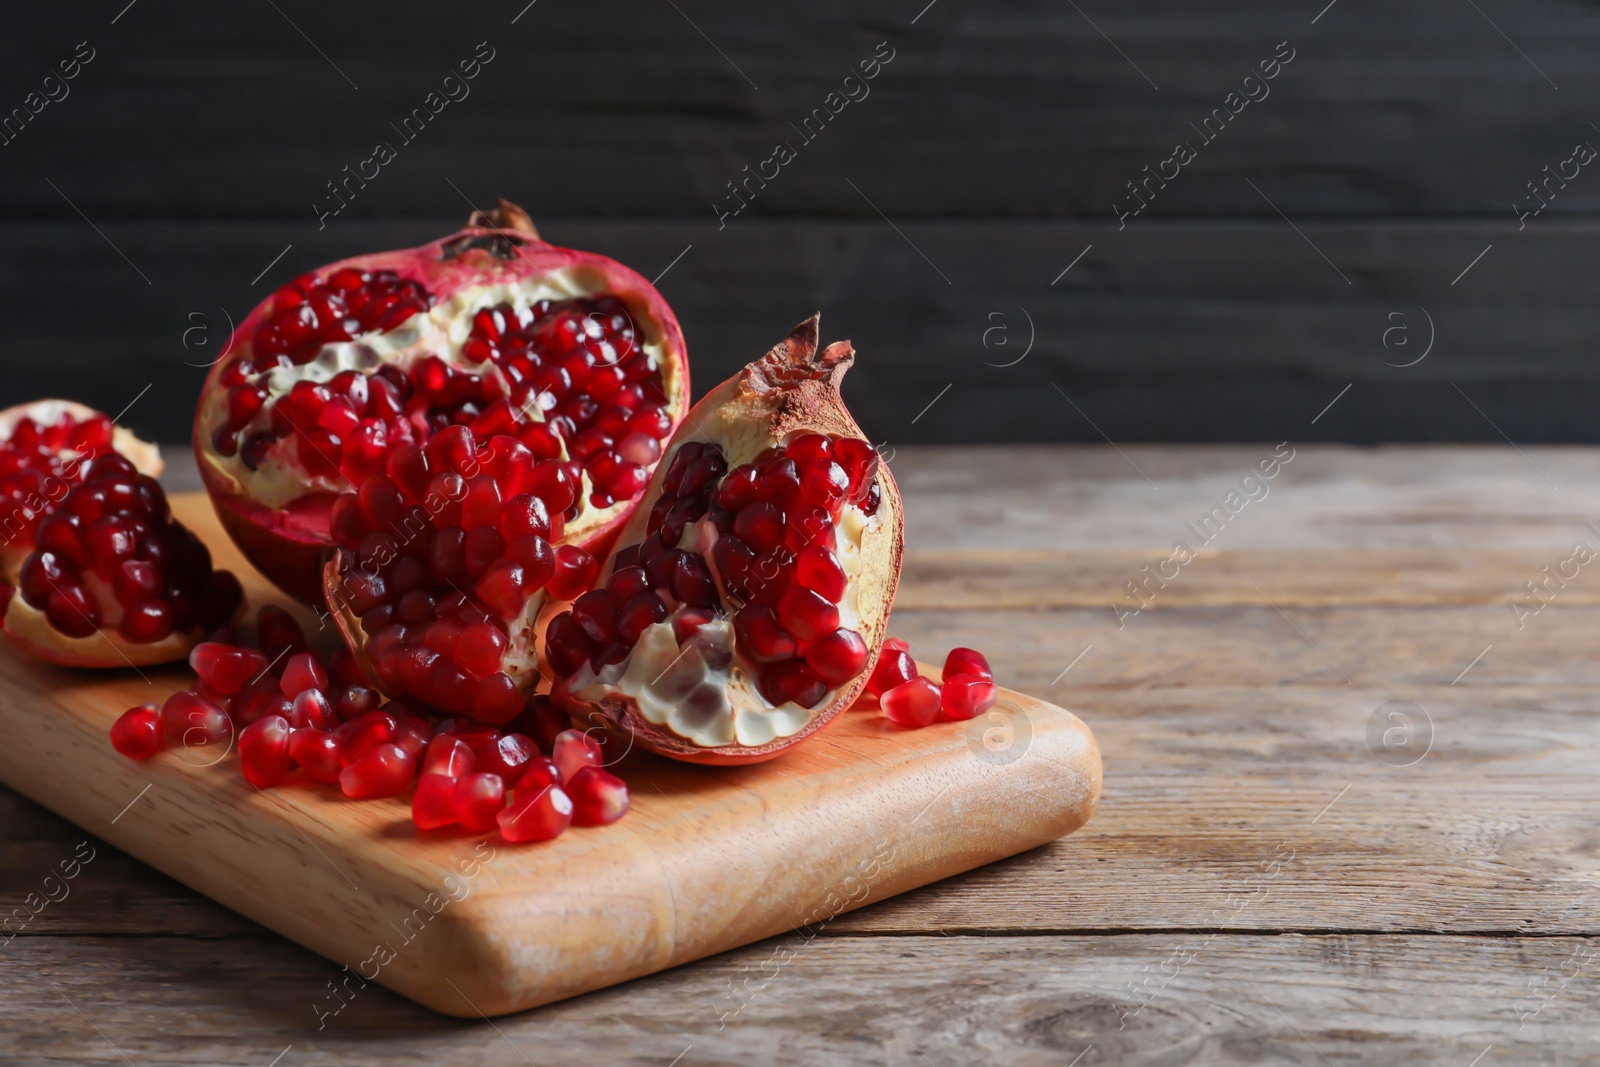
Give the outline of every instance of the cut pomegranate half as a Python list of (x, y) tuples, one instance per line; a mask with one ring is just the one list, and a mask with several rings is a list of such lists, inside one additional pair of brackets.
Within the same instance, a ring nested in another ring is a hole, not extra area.
[(357, 659), (390, 695), (411, 697), (451, 715), (499, 725), (521, 714), (538, 680), (534, 627), (549, 586), (565, 597), (585, 589), (597, 570), (593, 557), (576, 545), (551, 546), (559, 538), (579, 483), (571, 460), (537, 459), (517, 438), (497, 435), (480, 448), (469, 428), (458, 425), (438, 432), (425, 448), (407, 444), (389, 451), (384, 471), (367, 476), (357, 492), (342, 495), (332, 509), (331, 530), (342, 551), (324, 569), (324, 596)]
[(818, 318), (814, 315), (771, 351), (700, 400), (674, 438), (644, 500), (603, 569), (604, 587), (546, 611), (544, 654), (558, 681), (552, 695), (567, 710), (631, 735), (651, 751), (694, 762), (743, 763), (766, 759), (810, 735), (848, 706), (867, 681), (884, 631), (901, 564), (903, 530), (899, 496), (892, 477), (843, 404), (838, 387), (855, 354), (847, 341), (818, 350)]
[(605, 257), (544, 243), (523, 211), (502, 200), (497, 211), (474, 213), (463, 231), (419, 248), (357, 257), (321, 268), (282, 287), (241, 323), (203, 388), (193, 433), (200, 470), (224, 526), (251, 562), (289, 594), (314, 603), (322, 557), (334, 542), (328, 526), (334, 500), (385, 469), (385, 456), (399, 445), (422, 445), (450, 426), (468, 426), (480, 441), (499, 435), (513, 436), (538, 459), (571, 460), (579, 490), (564, 508), (568, 541), (601, 553), (637, 502), (689, 397), (687, 358), (679, 326), (662, 296), (643, 277)]
[(71, 400), (45, 399), (0, 410), (0, 530), (0, 582), (15, 585), (24, 560), (32, 550), (39, 521), (59, 504), (70, 488), (83, 480), (86, 468), (96, 457), (116, 452), (128, 458), (139, 473), (157, 478), (164, 467), (157, 446), (137, 439), (130, 431), (114, 425), (108, 416)]
[(7, 637), (40, 657), (63, 665), (94, 667), (142, 666), (182, 659), (196, 643), (237, 616), (244, 602), (240, 582), (228, 571), (213, 571), (209, 551), (192, 533), (171, 517), (165, 496), (154, 479), (139, 473), (130, 459), (113, 452), (89, 463), (85, 480), (67, 492), (57, 507), (38, 525), (35, 548), (22, 565), (18, 594), (7, 601), (2, 626)]

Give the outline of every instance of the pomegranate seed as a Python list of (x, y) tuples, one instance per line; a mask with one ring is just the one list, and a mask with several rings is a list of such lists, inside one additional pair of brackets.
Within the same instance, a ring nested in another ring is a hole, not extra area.
[(226, 742), (232, 734), (232, 725), (226, 713), (212, 703), (189, 691), (180, 691), (169, 697), (162, 706), (161, 719), (164, 741), (170, 746), (198, 747)]
[(627, 786), (621, 779), (597, 767), (582, 767), (563, 788), (570, 798), (572, 806), (572, 821), (579, 826), (605, 825), (617, 821), (629, 810), (630, 802)]
[(317, 690), (325, 693), (329, 687), (329, 681), (326, 672), (313, 653), (305, 652), (291, 656), (286, 665), (280, 683), (280, 689), (283, 694), (292, 698), (307, 690)]
[(342, 770), (339, 776), (340, 786), (345, 795), (355, 799), (365, 799), (398, 795), (411, 784), (415, 768), (413, 758), (399, 747), (389, 743), (381, 743)]
[(552, 785), (536, 790), (527, 790), (525, 796), (518, 795), (496, 818), (502, 835), (509, 842), (539, 841), (553, 839), (565, 831), (572, 821), (573, 803), (561, 787)]
[(339, 720), (327, 699), (320, 691), (313, 689), (304, 690), (294, 697), (291, 705), (292, 711), (288, 719), (297, 728), (309, 726), (320, 730), (331, 730), (339, 726)]
[(377, 709), (382, 698), (376, 691), (361, 684), (351, 684), (339, 694), (335, 709), (340, 721), (348, 721)]
[(860, 675), (865, 668), (869, 653), (868, 647), (860, 635), (849, 629), (840, 628), (816, 641), (806, 650), (805, 661), (815, 674), (831, 687), (841, 686)]
[(793, 659), (766, 666), (761, 672), (760, 688), (764, 696), (775, 706), (791, 702), (806, 708), (813, 707), (821, 701), (827, 691), (826, 683), (802, 660)]
[(561, 785), (562, 781), (560, 771), (552, 760), (546, 757), (535, 755), (525, 764), (516, 780), (516, 788), (524, 790), (543, 788), (550, 785)]
[(237, 648), (214, 642), (203, 642), (192, 649), (189, 658), (190, 665), (207, 685), (217, 692), (230, 695), (239, 692), (242, 687), (266, 671), (268, 666), (266, 657), (253, 649)]
[(905, 683), (918, 676), (917, 668), (910, 654), (902, 648), (891, 648), (890, 644), (896, 639), (887, 639), (877, 664), (866, 686), (867, 692), (875, 696), (880, 696), (889, 690)]
[(777, 605), (778, 618), (783, 627), (802, 642), (813, 641), (839, 628), (839, 614), (837, 606), (812, 590), (800, 587), (789, 588)]
[(503, 780), (497, 775), (485, 772), (468, 774), (459, 779), (456, 786), (454, 801), (456, 818), (469, 832), (482, 833), (494, 829), (505, 806), (505, 789)]
[(110, 735), (113, 746), (119, 753), (128, 758), (142, 760), (152, 758), (163, 746), (161, 713), (154, 704), (145, 704), (130, 709), (119, 716), (110, 729)]
[(303, 632), (298, 622), (287, 611), (275, 605), (265, 605), (259, 611), (257, 621), (257, 641), (263, 654), (271, 661), (278, 662), (278, 657), (286, 650), (300, 651), (307, 647)]
[(885, 639), (882, 646), (885, 651), (893, 651), (910, 652), (910, 647), (908, 642), (898, 638), (890, 637)]
[(457, 737), (441, 734), (430, 740), (422, 767), (422, 773), (442, 775), (454, 779), (473, 772), (476, 764), (476, 759), (471, 749)]
[(398, 721), (389, 713), (378, 710), (341, 725), (332, 733), (339, 744), (342, 764), (348, 766), (379, 745), (391, 742), (399, 728)]
[(429, 830), (451, 825), (458, 821), (456, 794), (458, 783), (456, 778), (441, 774), (424, 772), (419, 778), (412, 802), (412, 816), (414, 824), (418, 829)]
[(880, 698), (880, 704), (885, 714), (892, 720), (904, 726), (921, 727), (930, 724), (938, 716), (941, 709), (941, 696), (939, 687), (927, 679), (919, 676), (883, 693)]
[(431, 741), (434, 732), (425, 719), (414, 716), (406, 716), (399, 719), (397, 729), (391, 741), (415, 759), (421, 756)]
[(552, 760), (561, 774), (561, 781), (566, 782), (581, 768), (587, 766), (598, 767), (602, 765), (602, 750), (600, 745), (585, 733), (570, 729), (558, 734), (552, 746)]
[(477, 770), (498, 774), (504, 781), (517, 781), (536, 750), (529, 739), (519, 734), (507, 733), (486, 748), (477, 763)]
[(288, 721), (281, 716), (273, 715), (259, 720), (244, 728), (239, 737), (239, 754), (241, 770), (247, 781), (260, 788), (275, 786), (285, 778), (291, 766), (290, 742), (293, 731)]
[(796, 560), (796, 577), (801, 585), (815, 592), (829, 602), (836, 604), (842, 599), (847, 587), (847, 577), (836, 555), (828, 549), (819, 545), (813, 545), (800, 552)]
[(992, 683), (994, 676), (989, 664), (981, 653), (969, 648), (956, 647), (947, 656), (941, 676), (947, 681), (956, 676), (963, 675), (975, 676)]
[(554, 573), (545, 586), (551, 596), (563, 600), (573, 599), (592, 586), (598, 569), (598, 562), (588, 551), (573, 545), (561, 545), (554, 548)]
[(942, 686), (941, 703), (944, 718), (951, 720), (969, 720), (986, 711), (996, 703), (998, 694), (994, 684), (974, 675), (957, 675), (946, 680)]
[(793, 637), (781, 627), (777, 615), (770, 608), (758, 605), (751, 605), (743, 608), (734, 616), (734, 627), (739, 648), (749, 658), (759, 663), (768, 663), (790, 659), (798, 653), (798, 647)]
[(514, 724), (517, 731), (531, 738), (545, 751), (551, 750), (556, 737), (561, 731), (571, 728), (570, 716), (555, 706), (548, 696), (535, 695), (528, 698), (523, 711)]
[(472, 704), (472, 712), (477, 721), (494, 724), (508, 722), (522, 712), (524, 700), (513, 679), (503, 672), (497, 672), (482, 679), (475, 689)]
[(339, 743), (332, 733), (309, 728), (295, 730), (290, 738), (289, 753), (294, 762), (313, 780), (325, 782), (338, 781), (343, 768)]

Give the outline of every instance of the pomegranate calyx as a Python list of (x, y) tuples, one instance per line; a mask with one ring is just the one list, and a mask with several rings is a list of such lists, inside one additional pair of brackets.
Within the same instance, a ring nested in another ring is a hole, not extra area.
[(444, 243), (441, 258), (448, 259), (458, 257), (473, 249), (482, 249), (499, 259), (509, 260), (518, 255), (520, 245), (541, 239), (528, 213), (512, 202), (499, 198), (497, 208), (486, 211), (473, 210), (466, 225), (469, 230), (487, 230), (491, 233), (465, 233)]

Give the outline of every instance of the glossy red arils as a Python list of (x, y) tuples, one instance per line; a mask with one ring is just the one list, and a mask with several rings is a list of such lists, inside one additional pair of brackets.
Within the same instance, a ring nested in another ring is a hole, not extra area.
[(870, 653), (866, 643), (859, 634), (851, 630), (840, 628), (812, 643), (805, 653), (805, 661), (815, 674), (831, 687), (841, 686), (859, 675), (864, 670)]
[(347, 721), (377, 709), (381, 701), (381, 696), (374, 690), (360, 684), (351, 684), (339, 693), (334, 709), (341, 721)]
[(127, 758), (142, 760), (152, 758), (163, 746), (162, 717), (155, 704), (145, 704), (130, 709), (119, 716), (110, 729), (110, 736), (114, 749)]
[(315, 781), (328, 782), (338, 781), (343, 767), (338, 740), (331, 733), (315, 729), (307, 728), (294, 730), (289, 745), (290, 756), (307, 776)]
[(883, 711), (890, 719), (904, 726), (919, 727), (928, 725), (938, 717), (941, 709), (941, 696), (939, 687), (927, 679), (919, 676), (882, 694), (879, 699)]
[(279, 683), (283, 694), (292, 698), (307, 690), (327, 691), (329, 687), (329, 680), (325, 670), (314, 654), (307, 652), (290, 655)]
[(942, 678), (947, 681), (956, 676), (963, 675), (975, 676), (991, 683), (994, 678), (992, 670), (983, 654), (970, 648), (958, 647), (951, 650), (943, 666)]
[(779, 662), (794, 657), (799, 649), (793, 636), (783, 629), (775, 612), (770, 608), (758, 605), (750, 605), (740, 610), (733, 620), (739, 647), (749, 658), (759, 663)]
[(419, 777), (412, 801), (412, 816), (415, 826), (422, 830), (435, 829), (455, 824), (458, 820), (456, 801), (457, 779), (453, 777), (441, 774), (425, 772)]
[(516, 781), (536, 750), (529, 739), (519, 734), (507, 733), (485, 748), (481, 756), (477, 758), (477, 770), (499, 774), (504, 781)]
[(309, 726), (321, 730), (331, 730), (339, 726), (339, 721), (332, 707), (325, 696), (319, 690), (309, 689), (301, 692), (291, 701), (291, 710), (290, 721), (297, 727)]
[(254, 680), (268, 670), (268, 660), (262, 653), (253, 649), (238, 648), (214, 642), (203, 642), (190, 651), (189, 664), (207, 685), (217, 692), (230, 695), (238, 692), (246, 683)]
[[(617, 821), (629, 810), (630, 800), (626, 784), (619, 778), (597, 767), (582, 767), (562, 788), (572, 802), (572, 822), (580, 826), (604, 825)], [(518, 782), (519, 790), (524, 787)]]
[(259, 609), (257, 620), (257, 643), (265, 656), (276, 665), (282, 664), (280, 658), (286, 650), (301, 651), (307, 647), (303, 631), (299, 624), (289, 612), (276, 605), (268, 604)]
[(248, 782), (260, 788), (266, 788), (278, 784), (287, 775), (291, 765), (290, 740), (293, 731), (287, 719), (273, 714), (244, 728), (239, 735), (239, 755), (241, 771)]
[(601, 746), (585, 733), (575, 730), (566, 730), (556, 737), (553, 745), (551, 758), (560, 772), (562, 781), (569, 781), (578, 770), (586, 766), (600, 766), (604, 760)]
[(547, 695), (534, 695), (527, 699), (523, 711), (514, 723), (514, 729), (535, 741), (543, 750), (549, 751), (560, 732), (571, 727), (570, 716), (555, 705)]
[(998, 694), (994, 684), (975, 675), (956, 675), (946, 679), (941, 689), (941, 704), (944, 718), (952, 720), (967, 720), (985, 712), (996, 703)]
[(504, 672), (497, 672), (482, 679), (475, 688), (472, 705), (473, 716), (480, 722), (495, 724), (508, 722), (520, 713), (524, 704), (524, 699), (513, 680)]
[(413, 758), (395, 744), (381, 743), (344, 768), (339, 777), (340, 786), (345, 795), (357, 799), (393, 796), (402, 792), (411, 784), (415, 767)]
[(877, 664), (866, 686), (866, 691), (873, 696), (880, 696), (888, 690), (905, 683), (918, 676), (918, 671), (910, 654), (903, 647), (891, 648), (889, 644), (897, 639), (888, 639), (885, 643)]
[(413, 716), (402, 716), (397, 721), (397, 728), (391, 740), (413, 758), (420, 758), (432, 739), (433, 732), (426, 720)]
[(536, 789), (551, 785), (562, 785), (562, 780), (560, 771), (552, 760), (546, 757), (536, 755), (525, 764), (515, 782), (515, 788), (523, 790)]
[(442, 734), (430, 740), (422, 766), (422, 773), (442, 775), (454, 779), (473, 772), (477, 761), (472, 751), (464, 742), (452, 736)]
[(837, 604), (847, 588), (847, 577), (836, 555), (828, 549), (818, 545), (812, 545), (802, 550), (798, 555), (795, 564), (797, 581), (804, 587), (814, 591), (827, 601)]
[(771, 666), (761, 673), (760, 687), (762, 694), (774, 705), (793, 703), (803, 707), (814, 707), (824, 696), (828, 686), (804, 661), (792, 659)]
[(180, 691), (169, 697), (162, 707), (161, 718), (164, 741), (170, 746), (196, 747), (227, 742), (232, 732), (232, 726), (227, 714), (214, 704), (190, 691)]
[(377, 745), (390, 742), (394, 737), (399, 727), (397, 720), (384, 710), (367, 714), (342, 725), (333, 733), (340, 746), (341, 759), (345, 765), (355, 762)]
[(497, 818), (505, 807), (505, 782), (496, 774), (483, 772), (468, 774), (458, 780), (454, 798), (456, 817), (465, 829), (477, 833), (488, 832), (497, 826)]
[(536, 789), (519, 791), (510, 804), (496, 816), (502, 837), (511, 842), (539, 841), (552, 839), (566, 830), (573, 818), (573, 803), (561, 787), (552, 785)]
[(840, 617), (837, 605), (812, 590), (793, 586), (783, 595), (777, 606), (778, 618), (783, 627), (802, 642), (811, 642), (839, 628)]
[(560, 545), (554, 549), (554, 572), (547, 585), (550, 594), (559, 599), (572, 599), (592, 586), (598, 569), (598, 561), (586, 550), (574, 545)]

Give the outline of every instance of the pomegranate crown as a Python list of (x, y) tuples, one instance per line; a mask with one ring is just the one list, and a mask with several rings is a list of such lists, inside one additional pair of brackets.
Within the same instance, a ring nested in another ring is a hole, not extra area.
[(853, 364), (854, 350), (849, 340), (833, 342), (819, 353), (820, 311), (796, 325), (784, 341), (775, 346), (762, 358), (748, 367), (747, 384), (755, 392), (766, 392), (776, 390), (804, 381), (832, 378), (836, 381)]

